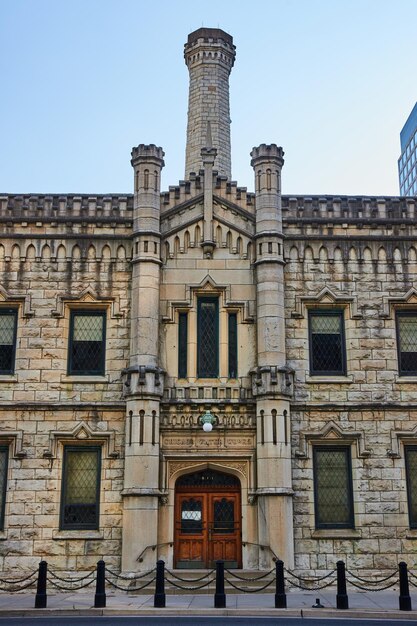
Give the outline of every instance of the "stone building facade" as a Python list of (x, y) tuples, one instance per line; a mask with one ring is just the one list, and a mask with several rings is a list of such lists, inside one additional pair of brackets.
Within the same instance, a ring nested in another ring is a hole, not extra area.
[(351, 569), (393, 568), (400, 559), (416, 566), (417, 510), (417, 198), (281, 196), (282, 149), (274, 144), (257, 146), (251, 153), (255, 192), (249, 192), (232, 181), (228, 78), (236, 56), (232, 38), (221, 30), (202, 28), (189, 35), (184, 51), (190, 79), (185, 180), (161, 193), (162, 148), (141, 144), (132, 151), (134, 192), (125, 196), (0, 195), (0, 481), (1, 497), (0, 566), (4, 571), (33, 569), (42, 557), (63, 570), (90, 570), (101, 557), (113, 568), (129, 572), (151, 569), (159, 557), (175, 568), (205, 568), (221, 557), (231, 568), (266, 569), (278, 557), (301, 572), (323, 572), (342, 557)]

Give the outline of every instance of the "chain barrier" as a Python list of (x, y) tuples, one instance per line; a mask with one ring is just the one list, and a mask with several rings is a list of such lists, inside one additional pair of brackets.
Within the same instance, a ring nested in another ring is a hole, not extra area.
[(325, 575), (320, 577), (308, 577), (308, 578), (296, 575), (290, 570), (286, 570), (288, 569), (284, 568), (284, 572), (300, 581), (306, 581), (307, 583), (311, 582), (312, 583), (321, 581), (326, 579), (335, 574), (336, 570), (337, 569), (333, 569), (332, 571)]
[(318, 591), (334, 585), (337, 579), (335, 578), (325, 584), (313, 587), (308, 587), (301, 584), (299, 584), (293, 581), (288, 581), (291, 585), (302, 590), (309, 591)]
[(373, 584), (377, 584), (385, 582), (389, 580), (394, 577), (398, 577), (398, 572), (394, 570), (390, 575), (384, 578), (378, 579), (365, 579), (358, 576), (349, 570), (346, 570), (346, 574), (359, 581), (364, 583)]
[(75, 583), (81, 582), (81, 581), (85, 580), (95, 574), (95, 570), (93, 570), (86, 575), (78, 578), (63, 578), (59, 576), (54, 572), (50, 570), (48, 570), (48, 576), (52, 576), (53, 578), (62, 582)]
[(215, 571), (214, 569), (210, 570), (205, 574), (202, 576), (198, 578), (188, 579), (183, 578), (177, 575), (172, 571), (165, 568), (165, 572), (177, 580), (184, 582), (199, 582), (210, 576), (212, 576)]
[(34, 570), (31, 574), (28, 575), (23, 578), (15, 579), (8, 579), (10, 580), (0, 578), (0, 584), (17, 584), (28, 581), (31, 578), (38, 573), (38, 570)]
[(113, 576), (118, 579), (127, 581), (138, 580), (146, 577), (152, 574), (156, 571), (156, 568), (149, 570), (142, 574), (126, 575), (127, 576), (119, 574), (118, 574), (112, 571), (105, 567), (105, 571), (109, 574)]
[(195, 591), (207, 587), (212, 584), (216, 580), (215, 577), (212, 578), (205, 583), (201, 585), (192, 587), (183, 586), (178, 584), (172, 580), (165, 576), (164, 580), (171, 585), (176, 588), (186, 591)]
[[(0, 590), (3, 590), (7, 592), (19, 592), (28, 589), (33, 586), (37, 584), (37, 580), (35, 577), (34, 579), (24, 585), (15, 587), (11, 586)], [(14, 583), (7, 583), (11, 585)]]
[(105, 580), (110, 586), (120, 591), (128, 592), (132, 593), (144, 589), (154, 583), (156, 579), (156, 576), (141, 586), (133, 588), (128, 588), (122, 587), (118, 585), (106, 577)]
[(246, 593), (252, 593), (261, 592), (263, 591), (272, 584), (275, 583), (275, 577), (267, 583), (262, 587), (255, 589), (250, 589), (241, 587), (233, 583), (230, 579), (226, 578), (225, 579), (226, 582), (233, 588), (239, 591)]
[(270, 571), (258, 577), (249, 578), (245, 577), (242, 577), (236, 574), (231, 570), (225, 569), (225, 572), (231, 576), (239, 580), (244, 581), (251, 582), (255, 582), (263, 579), (270, 575), (270, 574), (275, 572), (275, 568), (272, 568)]
[(362, 591), (373, 592), (381, 591), (386, 590), (398, 584), (398, 580), (395, 580), (391, 583), (385, 586), (377, 588), (372, 588), (366, 587), (355, 582), (355, 581), (348, 579), (346, 579), (347, 582), (356, 588), (362, 590)]
[(95, 578), (92, 578), (91, 580), (83, 584), (76, 587), (63, 586), (58, 583), (54, 580), (52, 579), (48, 579), (49, 584), (50, 584), (55, 588), (60, 590), (61, 591), (77, 591), (85, 588), (89, 586), (93, 583), (95, 582)]
[(409, 576), (412, 578), (417, 579), (417, 575), (413, 573), (410, 571), (408, 571)]

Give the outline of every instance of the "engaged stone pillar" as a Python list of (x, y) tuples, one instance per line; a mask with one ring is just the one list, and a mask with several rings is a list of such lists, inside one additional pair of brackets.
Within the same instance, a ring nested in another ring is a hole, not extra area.
[[(281, 171), (284, 161), (282, 148), (263, 144), (251, 152), (255, 178), (256, 208), (256, 263), (258, 365), (253, 374), (253, 391), (257, 401), (257, 488), (259, 543), (270, 546), (274, 553), (291, 568), (294, 560), (293, 533), (291, 458), (289, 401), (292, 389), (292, 377), (286, 365), (284, 298), (284, 271), (281, 203)], [(260, 567), (271, 567), (270, 554), (266, 551), (260, 551)]]
[(159, 487), (159, 407), (164, 385), (164, 373), (159, 366), (159, 324), (160, 252), (160, 176), (164, 162), (162, 149), (152, 145), (140, 145), (132, 150), (132, 164), (135, 175), (134, 210), (134, 225), (131, 296), (131, 333), (130, 366), (123, 372), (125, 395), (127, 403), (124, 489), (122, 493), (124, 497), (122, 567), (125, 572), (153, 568), (157, 557), (156, 552), (145, 548), (158, 544), (158, 505), (161, 494)]

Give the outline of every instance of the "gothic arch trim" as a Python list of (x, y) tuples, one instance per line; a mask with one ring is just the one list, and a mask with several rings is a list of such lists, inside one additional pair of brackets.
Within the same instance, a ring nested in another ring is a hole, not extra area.
[(49, 438), (49, 447), (43, 451), (43, 458), (56, 459), (58, 444), (64, 442), (71, 442), (75, 443), (86, 442), (90, 444), (105, 444), (105, 454), (106, 458), (119, 458), (120, 454), (115, 447), (115, 430), (94, 429), (89, 426), (85, 421), (81, 421), (70, 430), (64, 431), (50, 431)]
[(358, 306), (356, 298), (346, 295), (328, 287), (325, 287), (315, 295), (297, 296), (296, 297), (295, 309), (291, 312), (291, 317), (296, 318), (302, 318), (306, 317), (306, 309), (316, 306), (341, 306), (345, 308), (349, 307), (350, 313), (350, 317), (353, 319), (360, 319), (364, 316), (358, 310)]
[(98, 305), (105, 305), (111, 307), (111, 318), (119, 318), (124, 317), (125, 311), (120, 308), (120, 297), (115, 297), (101, 296), (93, 289), (91, 285), (88, 285), (87, 287), (77, 294), (64, 294), (57, 297), (56, 304), (56, 308), (51, 313), (52, 317), (62, 318), (65, 314), (65, 305), (75, 305), (81, 304), (89, 306)]
[(371, 450), (367, 449), (365, 443), (365, 437), (363, 432), (345, 429), (332, 420), (331, 420), (320, 429), (316, 430), (310, 430), (300, 431), (299, 436), (299, 447), (295, 452), (296, 458), (307, 459), (311, 457), (311, 448), (313, 444), (327, 444), (331, 445), (336, 443), (351, 444), (355, 444), (357, 449), (357, 456), (360, 458), (368, 458), (371, 454)]

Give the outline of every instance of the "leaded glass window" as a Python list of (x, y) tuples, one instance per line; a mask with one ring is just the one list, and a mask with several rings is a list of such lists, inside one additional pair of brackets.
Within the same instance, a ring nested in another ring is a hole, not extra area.
[(17, 315), (17, 309), (0, 309), (0, 374), (14, 374), (16, 341)]
[(106, 317), (104, 311), (71, 311), (70, 328), (69, 360), (68, 371), (69, 374), (85, 375), (99, 375), (104, 374), (105, 368), (105, 327)]
[(343, 447), (315, 446), (313, 455), (314, 477), (315, 517), (316, 528), (354, 528), (353, 499), (350, 447)]
[(0, 530), (4, 529), (5, 506), (6, 498), (7, 483), (8, 461), (8, 446), (0, 446), (0, 506)]
[(203, 526), (202, 515), (202, 503), (201, 499), (190, 498), (189, 500), (183, 500), (181, 504), (181, 532), (189, 534), (201, 534)]
[(203, 297), (198, 299), (198, 321), (197, 354), (197, 374), (199, 378), (214, 378), (218, 376), (218, 353), (219, 349), (218, 312), (218, 298), (213, 298)]
[(187, 378), (187, 354), (188, 332), (188, 317), (187, 313), (179, 313), (178, 341), (178, 378)]
[(237, 372), (238, 356), (237, 326), (237, 313), (230, 313), (228, 317), (228, 358), (229, 378), (237, 378), (238, 374)]
[(405, 311), (397, 312), (397, 338), (399, 369), (399, 373), (403, 375), (417, 375), (417, 312)]
[(310, 373), (314, 375), (342, 375), (346, 374), (344, 329), (343, 320), (343, 312), (330, 310), (318, 310), (309, 312), (310, 363)]
[(417, 528), (417, 446), (405, 446), (405, 453), (406, 473), (407, 483), (408, 507), (409, 517), (409, 522), (410, 528)]
[(225, 534), (233, 533), (235, 528), (234, 511), (234, 500), (223, 498), (214, 502), (214, 511), (213, 532)]
[(98, 529), (99, 523), (100, 470), (101, 458), (101, 449), (97, 447), (75, 447), (65, 446), (64, 453), (61, 510), (61, 529)]

